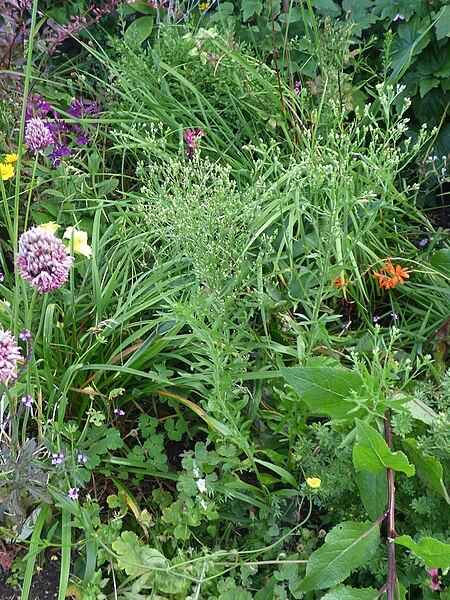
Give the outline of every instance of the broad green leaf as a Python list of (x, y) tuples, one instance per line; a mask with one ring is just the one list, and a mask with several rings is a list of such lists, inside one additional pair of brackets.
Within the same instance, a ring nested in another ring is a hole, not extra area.
[(425, 19), (421, 19), (417, 14), (407, 22), (402, 23), (399, 27), (392, 46), (392, 57), (391, 66), (393, 70), (390, 80), (396, 81), (398, 76), (401, 76), (409, 66), (414, 56), (418, 54), (430, 43), (431, 39), (430, 29), (432, 25)]
[(329, 591), (326, 595), (322, 596), (322, 600), (373, 600), (378, 597), (378, 591), (373, 588), (357, 589), (347, 586), (341, 586)]
[(406, 444), (405, 450), (411, 461), (415, 464), (419, 476), (435, 491), (446, 500), (447, 503), (450, 504), (450, 498), (443, 480), (443, 466), (435, 457), (424, 455), (422, 451), (417, 448), (417, 441), (413, 438), (405, 438), (402, 443)]
[(242, 5), (241, 9), (242, 13), (242, 18), (244, 22), (255, 15), (260, 15), (262, 10), (262, 0), (242, 0)]
[(375, 521), (386, 509), (388, 498), (388, 488), (386, 472), (384, 468), (382, 473), (373, 473), (366, 470), (355, 473), (355, 478), (359, 491), (362, 502), (370, 518)]
[(340, 583), (348, 577), (353, 570), (368, 562), (377, 550), (380, 534), (378, 525), (374, 527), (370, 522), (359, 523), (355, 522), (344, 522), (333, 528), (326, 536), (324, 545), (317, 550), (311, 555), (306, 568), (306, 576), (296, 590), (302, 592), (331, 587)]
[(420, 96), (422, 98), (432, 89), (438, 86), (439, 85), (441, 80), (439, 78), (429, 77), (422, 77), (419, 83)]
[(312, 367), (299, 367), (281, 368), (280, 372), (289, 384), (303, 401), (308, 405), (315, 414), (325, 413), (333, 418), (345, 418), (350, 410), (354, 408), (356, 403), (350, 396), (353, 390), (356, 394), (361, 390), (363, 383), (358, 373), (339, 367), (318, 366)]
[(439, 250), (433, 254), (430, 260), (431, 266), (445, 275), (450, 276), (450, 248), (444, 248)]
[(360, 36), (363, 30), (368, 28), (371, 24), (375, 23), (378, 19), (377, 15), (373, 11), (373, 4), (372, 0), (343, 0), (342, 4), (342, 8), (347, 14), (348, 20), (353, 23), (352, 33), (357, 36)]
[(427, 405), (416, 397), (403, 404), (403, 407), (408, 409), (410, 413), (413, 418), (421, 421), (429, 425), (433, 424), (438, 415)]
[(275, 472), (285, 481), (291, 484), (294, 488), (298, 488), (298, 483), (292, 474), (282, 467), (266, 461), (260, 459), (254, 458), (255, 462)]
[(424, 561), (428, 569), (436, 568), (437, 569), (445, 569), (450, 568), (450, 544), (446, 544), (432, 537), (426, 537), (421, 539), (418, 543), (414, 542), (410, 536), (406, 535), (402, 535), (395, 539), (395, 543), (406, 547), (411, 550)]
[(151, 34), (153, 28), (154, 20), (150, 15), (145, 17), (141, 17), (131, 23), (128, 27), (125, 33), (125, 39), (126, 43), (131, 44), (136, 44), (138, 45), (145, 41)]
[(450, 37), (450, 6), (444, 6), (437, 16), (437, 20), (435, 25), (436, 37), (438, 41), (446, 37)]
[(341, 13), (341, 9), (337, 3), (332, 0), (311, 0), (311, 4), (317, 11), (321, 15), (326, 17), (330, 17), (334, 18), (339, 16)]
[(353, 453), (353, 460), (356, 471), (366, 470), (376, 474), (381, 473), (387, 468), (391, 468), (397, 471), (403, 472), (408, 476), (414, 475), (415, 471), (415, 467), (409, 463), (405, 454), (402, 451), (392, 452), (383, 437), (372, 427), (363, 421), (356, 419), (356, 435), (358, 443), (354, 446)]

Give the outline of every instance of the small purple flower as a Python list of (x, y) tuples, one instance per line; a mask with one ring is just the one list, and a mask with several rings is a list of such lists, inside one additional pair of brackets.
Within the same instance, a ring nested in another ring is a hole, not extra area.
[(398, 13), (394, 16), (393, 21), (394, 22), (398, 20), (404, 20), (405, 18), (403, 14), (399, 13)]
[(351, 325), (351, 321), (348, 322), (342, 325), (342, 330), (344, 331), (349, 329)]
[(374, 324), (379, 323), (377, 322), (381, 319), (380, 318), (378, 315), (374, 315), (373, 318), (373, 322)]
[(51, 108), (51, 104), (45, 101), (42, 95), (34, 94), (29, 99), (26, 106), (26, 115), (25, 117), (26, 121), (36, 117), (40, 118), (44, 118), (47, 114)]
[(80, 463), (86, 463), (88, 459), (88, 457), (80, 453), (79, 453), (76, 458), (77, 462)]
[(21, 333), (19, 335), (19, 339), (22, 341), (27, 341), (31, 339), (31, 334), (30, 330), (26, 329), (23, 329)]
[(432, 577), (432, 583), (429, 584), (429, 588), (433, 590), (438, 590), (439, 588), (439, 582), (438, 569), (429, 569), (428, 572)]
[(22, 401), (23, 405), (27, 408), (31, 408), (33, 404), (34, 401), (32, 397), (28, 395), (22, 397)]
[(4, 274), (0, 272), (0, 282), (1, 284), (4, 280)]
[(295, 81), (294, 86), (293, 92), (297, 95), (300, 93), (300, 81)]
[(394, 319), (394, 321), (398, 319), (398, 314), (396, 312), (392, 312), (390, 315), (392, 319), (393, 321)]
[(123, 416), (125, 415), (125, 411), (121, 410), (123, 409), (117, 408), (112, 412), (118, 416)]
[(34, 227), (21, 235), (19, 242), (19, 250), (17, 260), (17, 264), (20, 273), (31, 285), (42, 293), (59, 289), (68, 280), (68, 272), (73, 262), (73, 257), (68, 256), (66, 247), (57, 237), (44, 229), (39, 227)]
[(24, 138), (26, 143), (30, 149), (37, 151), (46, 148), (54, 143), (54, 139), (48, 126), (39, 118), (31, 118), (26, 124)]
[(68, 493), (67, 496), (69, 499), (74, 500), (78, 499), (79, 497), (79, 488), (75, 487), (74, 488), (70, 488)]
[(58, 465), (62, 464), (65, 460), (65, 455), (62, 453), (53, 453), (52, 456), (51, 465), (55, 466)]
[(21, 347), (16, 346), (15, 340), (11, 332), (0, 329), (0, 382), (7, 383), (9, 379), (15, 379), (17, 372), (17, 361), (22, 360), (23, 358)]
[(188, 129), (184, 132), (183, 137), (188, 147), (188, 148), (185, 152), (191, 161), (195, 155), (195, 151), (199, 145), (199, 140), (205, 135), (203, 131), (202, 132), (198, 126), (195, 130)]

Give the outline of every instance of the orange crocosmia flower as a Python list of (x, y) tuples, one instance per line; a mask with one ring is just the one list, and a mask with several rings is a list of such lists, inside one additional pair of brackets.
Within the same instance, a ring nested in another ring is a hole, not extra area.
[(337, 288), (346, 287), (349, 280), (346, 278), (344, 278), (344, 282), (343, 284), (340, 276), (333, 280), (333, 286)]
[(405, 279), (410, 277), (408, 269), (399, 265), (393, 266), (391, 260), (387, 258), (385, 267), (381, 268), (379, 273), (373, 271), (373, 276), (378, 278), (379, 289), (392, 289), (398, 284), (405, 284)]

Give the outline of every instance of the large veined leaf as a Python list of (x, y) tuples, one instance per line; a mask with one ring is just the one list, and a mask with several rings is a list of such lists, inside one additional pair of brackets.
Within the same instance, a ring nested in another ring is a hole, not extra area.
[(397, 471), (404, 472), (407, 476), (411, 476), (415, 474), (415, 466), (410, 464), (405, 454), (402, 451), (392, 452), (384, 439), (373, 427), (362, 421), (356, 419), (356, 431), (357, 443), (353, 449), (353, 460), (356, 471), (366, 470), (376, 474), (381, 473), (387, 468), (391, 468)]
[(407, 454), (416, 467), (419, 475), (430, 487), (446, 500), (447, 503), (450, 504), (450, 498), (443, 480), (443, 465), (434, 457), (425, 455), (417, 447), (417, 441), (413, 438), (405, 438), (402, 443), (406, 444), (405, 449)]
[(125, 33), (125, 41), (130, 44), (140, 44), (146, 40), (151, 34), (154, 24), (154, 20), (152, 16), (144, 16), (146, 17), (141, 17), (132, 22), (128, 27)]
[(446, 37), (450, 37), (450, 6), (444, 6), (437, 16), (437, 20), (435, 25), (436, 37), (438, 41)]
[(378, 591), (373, 588), (358, 589), (347, 586), (340, 586), (330, 591), (323, 596), (321, 600), (374, 600), (378, 595)]
[(333, 528), (326, 536), (324, 545), (317, 550), (310, 556), (306, 569), (306, 575), (296, 590), (304, 592), (317, 589), (329, 588), (342, 582), (350, 575), (353, 570), (366, 563), (375, 553), (378, 546), (380, 534), (378, 525), (374, 526), (371, 522), (360, 523), (354, 522), (344, 522)]
[(450, 544), (446, 544), (432, 537), (428, 537), (422, 538), (419, 542), (415, 543), (409, 535), (403, 535), (395, 538), (395, 543), (407, 547), (420, 557), (425, 563), (428, 569), (436, 568), (437, 569), (445, 569), (450, 568)]
[(371, 519), (376, 520), (386, 509), (388, 498), (388, 491), (387, 476), (385, 470), (381, 473), (377, 474), (365, 470), (355, 473), (355, 478), (363, 505)]
[(281, 368), (280, 372), (289, 384), (303, 401), (317, 414), (326, 414), (333, 418), (341, 419), (347, 417), (349, 411), (354, 408), (356, 403), (351, 396), (352, 391), (358, 394), (361, 390), (363, 383), (358, 373), (339, 367), (318, 366), (312, 367), (299, 367)]

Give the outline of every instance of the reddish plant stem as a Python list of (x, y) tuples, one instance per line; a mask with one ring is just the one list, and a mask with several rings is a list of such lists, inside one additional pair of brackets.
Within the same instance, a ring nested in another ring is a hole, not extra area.
[[(395, 528), (395, 496), (394, 473), (392, 468), (387, 468), (388, 494), (387, 534), (387, 546), (388, 572), (386, 585), (384, 586), (387, 593), (387, 600), (394, 600), (396, 591), (399, 598), (398, 578), (397, 576), (396, 565), (395, 546), (394, 539), (397, 535)], [(385, 429), (385, 437), (387, 445), (392, 448), (392, 433), (389, 415), (389, 411), (385, 411), (384, 417)]]

